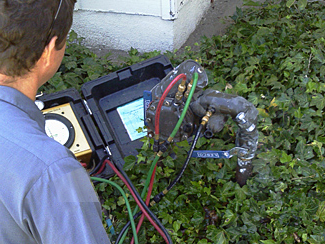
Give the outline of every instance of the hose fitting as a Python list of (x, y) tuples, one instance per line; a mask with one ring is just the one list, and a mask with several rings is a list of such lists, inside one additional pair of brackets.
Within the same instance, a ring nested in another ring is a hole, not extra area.
[(208, 122), (213, 113), (212, 110), (208, 110), (204, 117), (202, 118), (201, 123), (204, 127)]
[(205, 138), (210, 139), (213, 137), (213, 131), (209, 129), (205, 130), (204, 134)]
[(164, 141), (163, 143), (159, 145), (160, 152), (161, 150), (163, 153), (167, 151), (168, 147), (170, 144), (170, 142), (168, 141)]
[(155, 139), (154, 142), (153, 146), (153, 150), (154, 152), (158, 152), (159, 150), (159, 141)]
[(184, 95), (184, 96), (187, 100), (187, 96), (188, 97), (190, 92), (192, 88), (193, 82), (193, 78), (190, 83), (187, 85), (187, 89)]
[(180, 85), (179, 83), (177, 94), (176, 92), (175, 98), (178, 102), (179, 101), (183, 98), (183, 94), (186, 88), (186, 84), (185, 86), (186, 80), (183, 79), (181, 83)]
[(164, 196), (168, 193), (168, 190), (166, 189), (162, 192), (161, 192), (155, 196), (151, 202), (150, 203), (151, 206), (155, 205), (155, 204), (160, 202)]

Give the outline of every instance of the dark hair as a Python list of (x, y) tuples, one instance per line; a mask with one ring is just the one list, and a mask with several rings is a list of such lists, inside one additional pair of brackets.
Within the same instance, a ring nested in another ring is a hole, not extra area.
[(72, 24), (72, 18), (74, 6), (76, 0), (62, 0), (61, 8), (55, 21), (50, 34), (49, 32), (54, 18), (59, 6), (60, 0), (0, 0), (0, 73), (9, 76), (22, 76), (32, 69), (41, 56), (45, 47), (54, 36), (58, 36), (56, 43), (56, 48), (60, 49), (60, 45), (65, 39), (69, 31)]

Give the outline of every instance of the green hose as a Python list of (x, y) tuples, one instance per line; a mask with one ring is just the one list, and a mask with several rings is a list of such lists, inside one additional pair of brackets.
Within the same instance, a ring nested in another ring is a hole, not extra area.
[(170, 136), (171, 138), (175, 138), (174, 137), (179, 129), (183, 121), (189, 106), (193, 95), (198, 81), (198, 73), (194, 73), (193, 84), (193, 85), (191, 89), (188, 97), (185, 104), (184, 108), (180, 117), (175, 127)]
[(135, 223), (133, 217), (131, 208), (129, 202), (125, 193), (121, 187), (115, 183), (111, 181), (104, 179), (96, 177), (89, 177), (94, 181), (98, 181), (107, 183), (117, 188), (120, 192), (125, 200), (126, 205), (129, 215), (129, 216), (131, 223), (134, 239), (135, 243), (138, 244), (138, 240)]
[[(145, 183), (144, 187), (141, 194), (141, 198), (143, 199), (148, 188), (150, 183), (151, 176), (156, 165), (160, 157), (158, 156), (157, 155), (152, 163), (148, 173), (148, 176)], [(124, 243), (123, 242), (126, 237), (127, 233), (129, 229), (130, 228), (127, 228), (122, 237), (120, 243)], [(138, 212), (139, 208), (139, 206), (137, 205), (133, 212), (133, 216)]]

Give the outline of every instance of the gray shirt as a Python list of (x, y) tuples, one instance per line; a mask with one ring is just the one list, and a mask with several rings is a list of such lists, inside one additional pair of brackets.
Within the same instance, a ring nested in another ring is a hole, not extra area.
[(44, 117), (32, 100), (18, 91), (10, 87), (0, 86), (0, 184), (0, 244), (32, 244), (36, 243), (57, 244), (84, 244), (110, 243), (102, 223), (101, 207), (87, 173), (69, 150), (46, 135)]

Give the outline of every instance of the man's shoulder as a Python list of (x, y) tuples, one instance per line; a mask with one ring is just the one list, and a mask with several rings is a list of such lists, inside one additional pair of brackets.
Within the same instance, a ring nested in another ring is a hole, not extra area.
[[(71, 151), (48, 136), (44, 133), (36, 129), (26, 128), (18, 131), (14, 131), (12, 136), (8, 133), (0, 133), (0, 172), (2, 172), (2, 176), (7, 179), (3, 183), (7, 182), (10, 186), (10, 182), (14, 181), (18, 181), (27, 185), (32, 184), (46, 172), (48, 168), (55, 164), (61, 164), (62, 169), (72, 167), (80, 167), (79, 162), (74, 157)], [(56, 168), (60, 171), (60, 166)]]
[(0, 153), (4, 158), (8, 153), (8, 156), (12, 155), (16, 155), (22, 160), (30, 160), (30, 163), (33, 163), (33, 161), (37, 161), (38, 165), (41, 162), (47, 165), (62, 158), (74, 157), (71, 151), (45, 134), (40, 131), (36, 130), (29, 130), (26, 127), (25, 130), (17, 131), (13, 132), (12, 136), (8, 133), (4, 134), (0, 132), (0, 143), (3, 147), (0, 147)]

